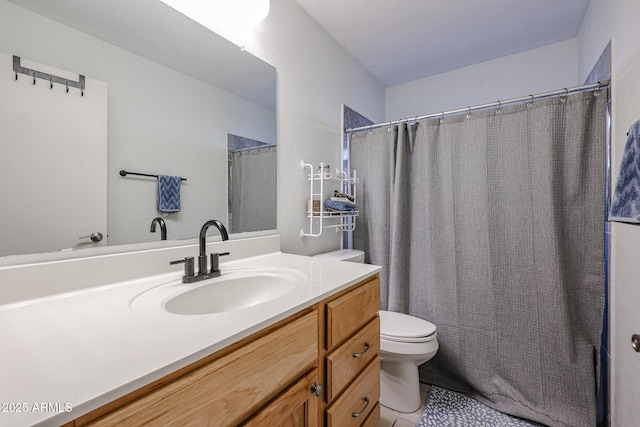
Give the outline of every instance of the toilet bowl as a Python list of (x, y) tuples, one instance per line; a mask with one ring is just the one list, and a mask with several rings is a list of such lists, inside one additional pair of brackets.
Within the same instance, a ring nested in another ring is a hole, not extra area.
[(380, 403), (384, 406), (399, 412), (412, 413), (421, 408), (422, 403), (420, 393), (418, 366), (430, 360), (438, 351), (437, 333), (435, 325), (422, 319), (400, 313), (385, 311), (380, 311), (380, 354), (381, 366)]
[[(436, 354), (438, 347), (436, 326), (425, 320), (404, 314), (386, 311), (380, 311), (380, 358), (381, 362), (380, 385), (380, 404), (398, 412), (412, 413), (420, 409), (422, 404), (420, 394), (418, 366), (428, 361)], [(364, 251), (345, 249), (317, 255), (315, 256), (339, 260), (364, 263)]]

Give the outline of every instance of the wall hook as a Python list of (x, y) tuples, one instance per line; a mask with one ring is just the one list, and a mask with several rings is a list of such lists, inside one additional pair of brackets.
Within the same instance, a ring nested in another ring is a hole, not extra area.
[(33, 81), (33, 85), (36, 85), (36, 77), (35, 73), (32, 73)]
[(51, 75), (49, 78), (50, 85), (50, 89), (53, 89), (53, 83)]
[(69, 91), (68, 81), (65, 82), (66, 89), (66, 93), (70, 92)]

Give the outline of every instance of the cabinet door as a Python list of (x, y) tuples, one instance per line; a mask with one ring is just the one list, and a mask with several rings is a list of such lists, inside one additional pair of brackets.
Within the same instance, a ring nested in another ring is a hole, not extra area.
[(317, 383), (317, 372), (315, 368), (314, 370), (291, 386), (280, 395), (272, 401), (249, 420), (241, 425), (251, 427), (269, 426), (286, 427), (317, 427), (318, 415), (318, 406), (320, 397), (316, 396), (311, 390), (314, 383)]

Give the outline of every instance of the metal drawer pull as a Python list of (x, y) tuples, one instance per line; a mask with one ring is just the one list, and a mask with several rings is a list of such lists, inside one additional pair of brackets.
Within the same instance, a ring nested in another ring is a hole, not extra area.
[(353, 412), (352, 415), (353, 418), (356, 418), (362, 415), (366, 410), (370, 402), (370, 400), (366, 397), (363, 399), (365, 400), (365, 404), (361, 411), (359, 412)]
[(364, 355), (370, 348), (371, 347), (369, 343), (367, 342), (365, 342), (365, 349), (360, 353), (353, 353), (353, 357), (356, 358), (358, 358)]

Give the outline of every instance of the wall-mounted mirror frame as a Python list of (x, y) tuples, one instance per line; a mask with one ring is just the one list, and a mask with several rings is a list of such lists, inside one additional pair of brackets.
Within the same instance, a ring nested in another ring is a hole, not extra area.
[[(82, 0), (58, 0), (52, 3), (33, 0), (0, 0), (0, 51), (19, 55), (37, 63), (80, 74), (105, 82), (108, 87), (108, 247), (101, 252), (128, 250), (131, 244), (144, 243), (144, 248), (174, 245), (196, 236), (201, 224), (211, 218), (227, 219), (227, 134), (240, 135), (272, 145), (276, 144), (275, 68), (156, 0), (89, 2)], [(181, 187), (182, 212), (166, 215), (169, 242), (158, 242), (160, 235), (149, 232), (150, 221), (157, 215), (155, 180), (119, 176), (120, 169), (184, 176), (189, 180)], [(0, 258), (0, 264), (12, 263), (9, 257)], [(68, 257), (87, 255), (75, 250)], [(92, 96), (88, 86), (84, 96)], [(274, 234), (272, 229), (261, 234)]]

